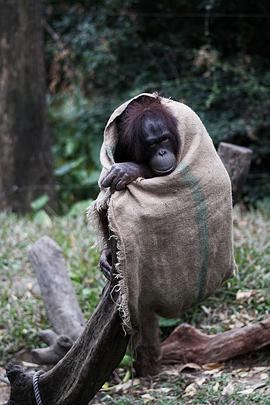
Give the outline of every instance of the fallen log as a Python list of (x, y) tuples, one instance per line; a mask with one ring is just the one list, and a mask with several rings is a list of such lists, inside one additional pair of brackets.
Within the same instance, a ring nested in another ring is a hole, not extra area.
[(74, 341), (79, 337), (83, 330), (85, 325), (85, 321), (74, 291), (66, 266), (64, 256), (60, 247), (51, 238), (44, 236), (35, 243), (28, 252), (28, 258), (36, 275), (48, 318), (54, 330), (47, 330), (40, 332), (40, 337), (49, 346), (48, 348), (36, 349), (32, 351), (33, 361), (39, 364), (56, 364), (66, 353), (71, 347)]
[(162, 360), (162, 364), (191, 363), (196, 363), (200, 365), (208, 363), (222, 362), (235, 357), (239, 355), (244, 354), (258, 350), (270, 344), (270, 318), (257, 323), (243, 327), (237, 328), (215, 335), (207, 335), (190, 325), (186, 324), (182, 324), (176, 328), (168, 338), (161, 344)]

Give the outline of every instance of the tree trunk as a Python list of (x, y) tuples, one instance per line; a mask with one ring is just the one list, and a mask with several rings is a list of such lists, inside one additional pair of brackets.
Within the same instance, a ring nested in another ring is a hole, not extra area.
[(248, 148), (232, 144), (221, 142), (218, 148), (218, 153), (228, 173), (231, 180), (232, 188), (233, 204), (235, 205), (239, 200), (242, 190), (247, 178), (249, 172), (252, 156), (252, 150)]
[(42, 16), (42, 5), (40, 0), (0, 0), (0, 135), (0, 149), (1, 153), (0, 166), (0, 210), (10, 210), (20, 212), (29, 211), (31, 202), (40, 195), (47, 194), (52, 201), (54, 194), (51, 149), (46, 115), (45, 90), (46, 92), (43, 47)]

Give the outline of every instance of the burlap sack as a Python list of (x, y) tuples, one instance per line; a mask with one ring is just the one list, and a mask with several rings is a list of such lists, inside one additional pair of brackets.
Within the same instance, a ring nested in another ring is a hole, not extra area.
[[(165, 317), (179, 317), (185, 310), (215, 291), (234, 271), (234, 263), (232, 233), (232, 207), (230, 179), (201, 120), (190, 108), (183, 104), (169, 99), (160, 99), (177, 119), (181, 146), (177, 168), (170, 175), (148, 179), (140, 178), (128, 185), (126, 189), (110, 195), (109, 190), (102, 189), (94, 204), (89, 210), (89, 219), (100, 231), (98, 210), (108, 207), (109, 227), (117, 238), (118, 254), (118, 262), (117, 266), (121, 299), (120, 311), (125, 329), (130, 333), (140, 330), (140, 320), (147, 312), (152, 311)], [(114, 111), (105, 128), (103, 144), (100, 157), (103, 168), (100, 181), (114, 162), (113, 156), (117, 138), (115, 118), (120, 115), (132, 100), (129, 100)], [(143, 96), (156, 97), (156, 95), (143, 93), (133, 99)]]

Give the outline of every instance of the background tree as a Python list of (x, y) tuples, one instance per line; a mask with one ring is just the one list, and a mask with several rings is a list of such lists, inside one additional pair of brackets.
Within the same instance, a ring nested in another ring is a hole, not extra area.
[(30, 209), (32, 201), (42, 195), (47, 195), (52, 201), (54, 194), (52, 164), (52, 158), (50, 148), (50, 138), (47, 125), (45, 96), (46, 92), (43, 47), (42, 18), (42, 5), (40, 0), (0, 0), (0, 131), (0, 209), (24, 212)]

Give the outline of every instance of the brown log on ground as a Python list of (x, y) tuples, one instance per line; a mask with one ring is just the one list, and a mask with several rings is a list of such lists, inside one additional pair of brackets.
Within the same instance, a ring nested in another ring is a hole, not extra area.
[(258, 350), (270, 344), (270, 317), (265, 320), (254, 324), (224, 332), (216, 335), (207, 335), (187, 324), (183, 324), (176, 328), (168, 338), (161, 344), (162, 356), (162, 364), (173, 364), (178, 363), (183, 364), (193, 362), (201, 365), (206, 363), (221, 362), (233, 358), (239, 355), (244, 354)]
[[(124, 332), (122, 326), (117, 305), (119, 298), (118, 292), (114, 289), (113, 283), (109, 283), (105, 288), (101, 301), (93, 315), (87, 324), (82, 334), (62, 360), (53, 368), (40, 376), (40, 389), (43, 405), (88, 405), (89, 402), (110, 376), (121, 360), (125, 353), (129, 338)], [(32, 372), (26, 372), (22, 367), (15, 365), (10, 365), (7, 369), (7, 375), (11, 384), (11, 393), (9, 405), (36, 405), (33, 392), (32, 383)]]
[(231, 180), (232, 186), (232, 191), (234, 205), (238, 202), (242, 189), (247, 177), (250, 167), (252, 154), (252, 150), (248, 148), (223, 142), (219, 144), (218, 153), (228, 173)]
[(55, 364), (62, 358), (82, 332), (85, 325), (85, 321), (73, 288), (66, 266), (64, 257), (61, 249), (51, 238), (44, 236), (35, 243), (29, 251), (28, 256), (33, 269), (36, 275), (41, 291), (47, 314), (54, 331), (50, 330), (42, 331), (40, 334), (41, 339), (50, 346), (44, 349), (36, 349), (32, 351), (33, 360), (39, 364)]

